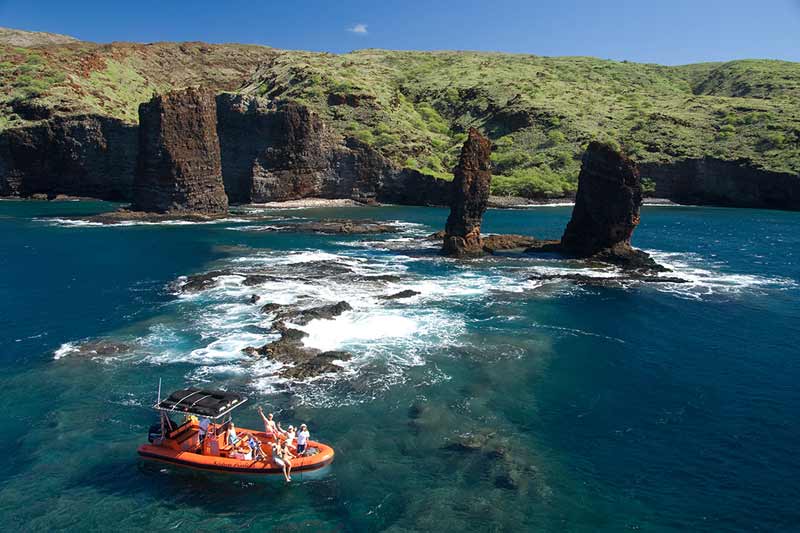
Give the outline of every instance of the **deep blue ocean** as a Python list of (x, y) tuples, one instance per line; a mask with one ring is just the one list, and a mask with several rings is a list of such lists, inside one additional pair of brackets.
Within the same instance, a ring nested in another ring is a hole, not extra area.
[[(264, 217), (257, 222), (232, 215), (220, 222), (99, 226), (71, 219), (116, 208), (108, 203), (0, 201), (0, 382), (5, 458), (0, 474), (0, 521), (6, 531), (77, 530), (290, 531), (800, 531), (800, 213), (689, 207), (645, 207), (633, 241), (690, 283), (602, 287), (533, 279), (536, 274), (577, 272), (603, 277), (611, 272), (553, 258), (507, 255), (470, 261), (443, 259), (423, 236), (444, 227), (445, 209), (407, 207), (246, 210)], [(140, 463), (135, 448), (145, 440), (160, 377), (166, 390), (193, 384), (239, 390), (251, 398), (235, 418), (239, 426), (259, 428), (256, 404), (274, 411), (283, 424), (307, 422), (315, 439), (332, 444), (338, 455), (328, 474), (319, 478), (261, 482)], [(267, 301), (310, 306), (346, 300), (354, 309), (333, 320), (316, 320), (305, 326), (309, 346), (352, 352), (344, 373), (297, 384), (276, 377), (277, 363), (249, 360), (240, 349), (272, 341), (266, 317), (247, 300), (252, 293)], [(488, 211), (483, 231), (558, 238), (570, 215), (569, 206)], [(253, 231), (265, 226), (321, 217), (373, 218), (400, 222), (403, 232), (379, 237)], [(230, 268), (214, 287), (195, 294), (177, 293), (181, 276)], [(234, 271), (256, 271), (273, 274), (264, 284), (245, 287)], [(421, 293), (404, 301), (379, 298), (406, 288)], [(91, 346), (116, 346), (111, 353)]]

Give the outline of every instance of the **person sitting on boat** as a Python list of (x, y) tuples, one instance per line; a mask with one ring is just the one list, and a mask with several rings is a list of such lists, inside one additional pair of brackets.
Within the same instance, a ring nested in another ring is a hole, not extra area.
[(227, 439), (226, 437), (227, 443), (231, 446), (236, 446), (236, 445), (240, 439), (238, 437), (236, 433), (234, 424), (231, 420), (227, 432)]
[(259, 405), (258, 411), (264, 423), (265, 431), (268, 437), (275, 438), (278, 433), (278, 429), (274, 420), (273, 419), (273, 413), (264, 414), (263, 410)]
[(310, 437), (310, 434), (308, 430), (307, 425), (304, 423), (300, 425), (300, 429), (296, 436), (297, 443), (296, 444), (296, 448), (298, 456), (304, 456), (307, 448), (308, 441)]
[(278, 443), (274, 442), (271, 444), (272, 450), (272, 462), (281, 467), (286, 481), (289, 482), (291, 481), (287, 464), (283, 457), (283, 451), (281, 447)]
[(287, 472), (289, 481), (291, 481), (292, 459), (296, 458), (289, 449), (288, 439), (283, 442), (282, 449), (282, 457), (287, 467)]
[(258, 440), (254, 435), (249, 433), (247, 436), (247, 442), (252, 452), (252, 457), (255, 459), (265, 459), (265, 454), (261, 446), (261, 441)]

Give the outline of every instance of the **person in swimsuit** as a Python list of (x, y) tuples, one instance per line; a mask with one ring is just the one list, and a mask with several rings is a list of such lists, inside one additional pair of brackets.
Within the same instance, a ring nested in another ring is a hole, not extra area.
[(280, 433), (284, 435), (285, 439), (285, 443), (289, 446), (293, 446), (293, 443), (296, 435), (296, 431), (293, 425), (289, 425), (288, 430), (284, 430), (280, 427), (280, 423), (278, 423), (277, 428)]
[(272, 451), (272, 459), (273, 463), (274, 463), (282, 468), (285, 479), (288, 482), (292, 481), (289, 475), (289, 471), (287, 466), (287, 462), (284, 460), (283, 453), (282, 449), (278, 443), (271, 443)]
[(278, 428), (273, 418), (273, 413), (264, 414), (263, 410), (259, 405), (258, 411), (264, 423), (265, 431), (268, 437), (276, 438), (278, 432)]
[(291, 481), (292, 459), (294, 459), (294, 455), (290, 452), (289, 448), (288, 439), (283, 443), (282, 452), (282, 457), (287, 466), (288, 480)]

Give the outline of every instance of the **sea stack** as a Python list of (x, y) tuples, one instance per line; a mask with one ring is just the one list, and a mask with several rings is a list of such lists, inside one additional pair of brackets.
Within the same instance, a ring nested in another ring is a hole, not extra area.
[(133, 210), (159, 213), (190, 212), (210, 214), (225, 213), (229, 207), (222, 177), (220, 146), (217, 133), (217, 114), (215, 98), (211, 91), (194, 88), (188, 88), (156, 96), (139, 106), (139, 145), (132, 206)]
[(446, 223), (443, 250), (443, 254), (459, 257), (484, 253), (480, 232), (482, 217), (488, 205), (491, 180), (491, 168), (490, 159), (492, 146), (490, 141), (482, 136), (475, 128), (470, 128), (467, 139), (462, 148), (460, 159), (454, 171), (454, 180), (452, 184), (450, 204), (451, 210)]
[(578, 189), (572, 215), (561, 240), (561, 251), (577, 257), (589, 257), (631, 269), (666, 270), (651, 259), (649, 255), (631, 247), (631, 237), (640, 220), (640, 207), (642, 203), (642, 186), (637, 165), (618, 149), (607, 143), (592, 141), (584, 154), (578, 181)]

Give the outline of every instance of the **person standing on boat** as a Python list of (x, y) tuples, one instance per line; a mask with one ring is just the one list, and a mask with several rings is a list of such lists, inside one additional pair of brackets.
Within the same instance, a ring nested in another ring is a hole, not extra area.
[(258, 411), (264, 423), (265, 431), (267, 437), (276, 438), (278, 433), (278, 429), (274, 420), (273, 419), (273, 413), (269, 413), (265, 416), (263, 410), (259, 405)]
[(199, 441), (202, 446), (204, 440), (209, 428), (210, 424), (210, 419), (206, 417), (202, 417), (199, 422)]
[(296, 431), (293, 425), (289, 425), (288, 430), (283, 430), (280, 426), (280, 422), (277, 425), (277, 430), (285, 436), (285, 442), (287, 446), (292, 446), (296, 435)]
[(298, 456), (303, 457), (306, 451), (309, 438), (310, 438), (310, 434), (308, 430), (307, 425), (303, 423), (300, 426), (300, 431), (296, 434), (297, 443), (296, 447)]

